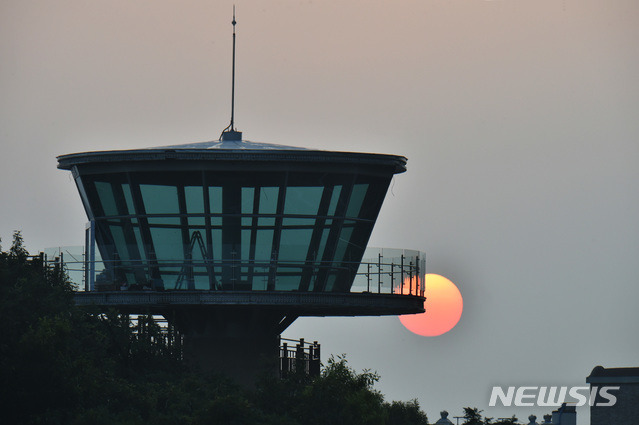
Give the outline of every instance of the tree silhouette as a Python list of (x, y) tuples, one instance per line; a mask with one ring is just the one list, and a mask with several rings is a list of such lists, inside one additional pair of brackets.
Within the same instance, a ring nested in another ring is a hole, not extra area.
[(463, 425), (485, 425), (485, 421), (482, 418), (481, 414), (483, 411), (477, 408), (465, 407), (464, 410), (464, 416), (465, 422), (463, 422)]
[(357, 372), (349, 367), (344, 357), (330, 358), (317, 378), (294, 373), (285, 379), (265, 378), (253, 391), (240, 388), (227, 378), (188, 369), (181, 360), (179, 347), (162, 333), (151, 316), (140, 316), (134, 326), (128, 316), (115, 311), (93, 311), (76, 307), (73, 302), (73, 288), (60, 264), (52, 267), (45, 265), (40, 257), (29, 257), (20, 233), (16, 231), (11, 249), (0, 253), (0, 413), (3, 423), (70, 425), (95, 425), (180, 424), (323, 425), (329, 423), (356, 425), (425, 425), (429, 422), (416, 400), (405, 402), (386, 402), (382, 394), (373, 387), (380, 377), (372, 371)]
[(499, 421), (493, 423), (492, 425), (514, 425), (518, 424), (518, 418), (514, 415), (510, 418), (505, 419), (497, 420)]

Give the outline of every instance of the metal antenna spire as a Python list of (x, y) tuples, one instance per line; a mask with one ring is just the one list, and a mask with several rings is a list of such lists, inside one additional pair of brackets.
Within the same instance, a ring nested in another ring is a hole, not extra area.
[(232, 132), (234, 129), (234, 102), (235, 80), (235, 62), (236, 40), (236, 34), (235, 27), (237, 23), (235, 17), (235, 4), (233, 7), (233, 18), (232, 22), (233, 28), (233, 37), (232, 60), (232, 95), (231, 116), (231, 120), (230, 124)]
[(235, 28), (236, 24), (235, 11), (235, 4), (233, 7), (233, 18), (232, 23), (233, 27), (233, 31), (232, 38), (233, 36), (232, 59), (232, 86), (231, 109), (231, 117), (230, 124), (223, 131), (220, 137), (220, 140), (241, 140), (242, 133), (235, 130), (234, 123), (234, 105), (235, 83), (235, 62), (236, 40), (236, 32)]

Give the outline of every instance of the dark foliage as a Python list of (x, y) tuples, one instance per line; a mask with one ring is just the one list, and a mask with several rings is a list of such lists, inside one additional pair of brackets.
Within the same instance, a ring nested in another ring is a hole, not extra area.
[(158, 425), (257, 424), (306, 425), (323, 424), (416, 424), (423, 425), (429, 422), (416, 401), (387, 403), (381, 394), (372, 387), (379, 377), (370, 371), (358, 373), (349, 367), (344, 358), (330, 359), (319, 377), (293, 375), (284, 380), (264, 379), (253, 392), (242, 389), (223, 377), (204, 374), (185, 368), (176, 349), (158, 337), (160, 330), (149, 317), (138, 324), (145, 332), (135, 332), (127, 317), (114, 312), (93, 312), (75, 308), (72, 297), (73, 289), (64, 271), (58, 267), (46, 268), (39, 257), (30, 257), (24, 248), (21, 234), (16, 231), (10, 251), (0, 253), (0, 422), (9, 424), (114, 425), (154, 424)]
[(519, 424), (518, 419), (514, 414), (511, 418), (507, 418), (498, 420), (494, 422), (491, 422), (492, 425), (515, 425)]
[(490, 417), (483, 417), (483, 420), (481, 414), (483, 411), (477, 408), (465, 407), (464, 410), (464, 416), (465, 422), (463, 422), (463, 425), (516, 425), (519, 423), (517, 417), (513, 415), (511, 418), (508, 418), (496, 420)]

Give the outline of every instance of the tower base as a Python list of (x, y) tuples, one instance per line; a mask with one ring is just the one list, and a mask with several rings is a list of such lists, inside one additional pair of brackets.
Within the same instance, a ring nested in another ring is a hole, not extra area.
[(279, 373), (279, 335), (290, 322), (283, 320), (281, 313), (261, 309), (236, 307), (234, 308), (208, 308), (174, 310), (166, 319), (172, 321), (183, 336), (183, 350), (184, 360), (189, 364), (203, 371), (223, 374), (233, 378), (239, 385), (252, 387), (260, 376), (276, 377)]

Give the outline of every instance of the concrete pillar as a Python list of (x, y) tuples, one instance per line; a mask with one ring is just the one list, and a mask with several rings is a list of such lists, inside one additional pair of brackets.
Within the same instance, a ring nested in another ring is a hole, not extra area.
[(234, 308), (199, 309), (193, 308), (173, 312), (173, 317), (167, 320), (173, 320), (184, 338), (183, 351), (185, 361), (203, 371), (219, 373), (228, 376), (241, 385), (247, 387), (253, 386), (259, 376), (264, 375), (277, 376), (279, 371), (279, 335), (281, 331), (278, 327), (282, 315), (265, 310), (238, 307)]

